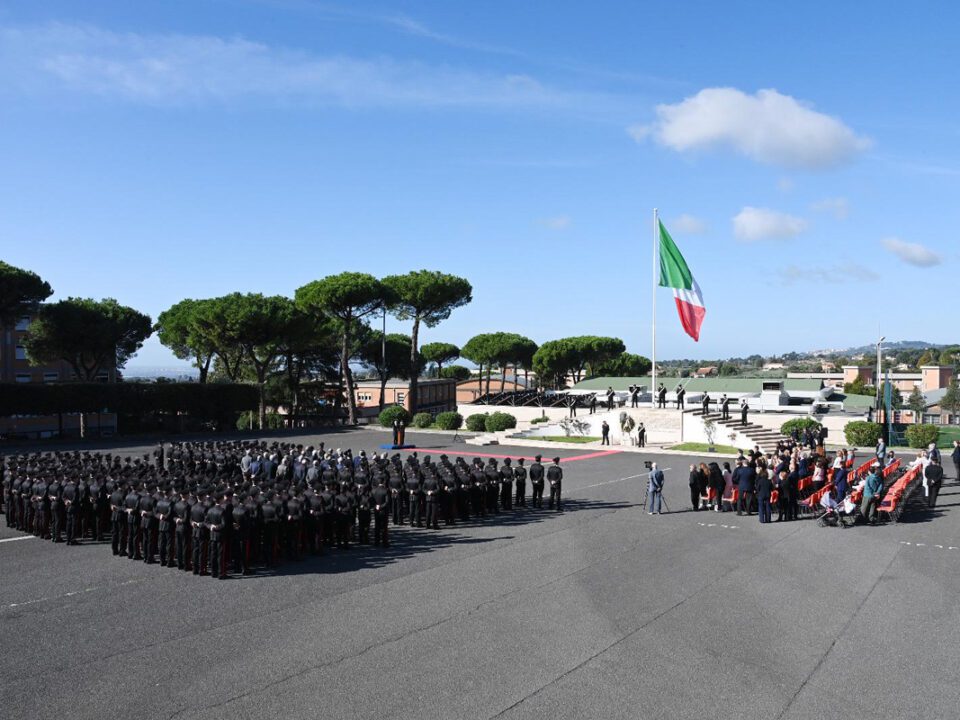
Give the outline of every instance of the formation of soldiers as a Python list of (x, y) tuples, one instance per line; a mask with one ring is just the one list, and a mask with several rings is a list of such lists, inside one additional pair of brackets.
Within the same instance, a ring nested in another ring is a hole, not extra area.
[(109, 537), (114, 555), (224, 579), (230, 573), (249, 574), (254, 566), (272, 567), (284, 559), (297, 560), (308, 554), (322, 554), (332, 547), (347, 549), (351, 543), (371, 544), (389, 548), (389, 524), (437, 529), (475, 518), (483, 518), (527, 505), (527, 483), (531, 482), (531, 507), (542, 508), (545, 484), (549, 484), (548, 509), (562, 510), (562, 471), (558, 457), (545, 468), (540, 455), (527, 467), (523, 459), (473, 460), (425, 457), (358, 453), (285, 443), (210, 442), (161, 445), (151, 455), (135, 458), (84, 452), (49, 453), (9, 457), (2, 465), (3, 509), (8, 527), (72, 546), (87, 538), (104, 543)]

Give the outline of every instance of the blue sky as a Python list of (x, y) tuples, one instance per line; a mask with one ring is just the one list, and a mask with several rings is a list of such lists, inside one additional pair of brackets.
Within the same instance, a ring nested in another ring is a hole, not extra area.
[[(960, 56), (952, 31), (960, 21), (960, 8), (952, 3), (872, 3), (869, 12), (853, 3), (808, 2), (790, 13), (769, 2), (330, 3), (305, 0), (0, 2), (0, 258), (41, 273), (61, 296), (112, 296), (153, 316), (183, 297), (208, 297), (236, 290), (288, 294), (312, 279), (349, 269), (384, 275), (424, 267), (465, 275), (474, 284), (474, 302), (421, 338), (461, 343), (477, 332), (505, 329), (543, 340), (574, 334), (617, 334), (632, 351), (649, 355), (652, 209), (657, 206), (701, 286), (708, 311), (699, 344), (682, 335), (668, 290), (658, 292), (658, 357), (709, 357), (858, 345), (875, 340), (878, 322), (887, 338), (957, 342), (944, 300), (955, 295), (960, 179), (960, 108), (954, 75)], [(170, 364), (171, 356), (152, 338), (129, 367)]]

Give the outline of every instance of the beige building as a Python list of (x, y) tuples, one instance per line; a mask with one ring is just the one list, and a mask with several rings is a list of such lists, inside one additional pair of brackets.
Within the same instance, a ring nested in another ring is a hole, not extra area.
[[(456, 382), (453, 378), (420, 378), (418, 382), (418, 400), (416, 409), (410, 407), (409, 396), (409, 380), (389, 379), (384, 389), (383, 406), (402, 405), (412, 414), (418, 412), (429, 412), (435, 415), (441, 412), (456, 410), (457, 403)], [(355, 381), (355, 398), (358, 408), (363, 410), (363, 415), (371, 415), (379, 412), (381, 395), (381, 380), (374, 379)]]

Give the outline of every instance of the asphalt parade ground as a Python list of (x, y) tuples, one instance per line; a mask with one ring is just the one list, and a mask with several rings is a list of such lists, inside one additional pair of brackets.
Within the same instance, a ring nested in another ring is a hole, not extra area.
[[(66, 548), (0, 527), (0, 717), (7, 718), (498, 718), (957, 718), (960, 705), (960, 511), (960, 486), (949, 472), (935, 512), (913, 503), (900, 523), (878, 527), (820, 528), (811, 520), (760, 526), (755, 516), (691, 511), (686, 472), (692, 457), (585, 451), (574, 448), (542, 453), (564, 457), (564, 512), (527, 509), (437, 530), (393, 528), (390, 549), (361, 546), (222, 581), (111, 556), (109, 543)], [(442, 451), (532, 457), (537, 449), (452, 445), (446, 435), (413, 435), (409, 438), (435, 457)], [(650, 517), (640, 505), (646, 483), (645, 459), (656, 459), (666, 471), (665, 497), (671, 513)], [(372, 451), (385, 439), (383, 433), (359, 431), (289, 439)], [(143, 453), (153, 448), (129, 446), (121, 454)]]

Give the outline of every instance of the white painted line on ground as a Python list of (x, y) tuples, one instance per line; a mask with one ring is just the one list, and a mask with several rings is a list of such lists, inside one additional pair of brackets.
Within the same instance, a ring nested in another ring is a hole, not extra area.
[(638, 474), (617, 479), (594, 484), (577, 488), (571, 488), (571, 491), (583, 490), (606, 485), (617, 483), (623, 481), (644, 477), (644, 474)]
[[(23, 607), (44, 602), (73, 597), (97, 591), (111, 589), (110, 585), (101, 587), (91, 587), (76, 591), (67, 592), (57, 596), (46, 597), (0, 606), (0, 609), (5, 609)], [(125, 586), (145, 582), (147, 578), (129, 580), (119, 583), (119, 586)]]
[(0, 543), (12, 542), (16, 541), (37, 539), (32, 535), (26, 535), (24, 536), (0, 539)]

